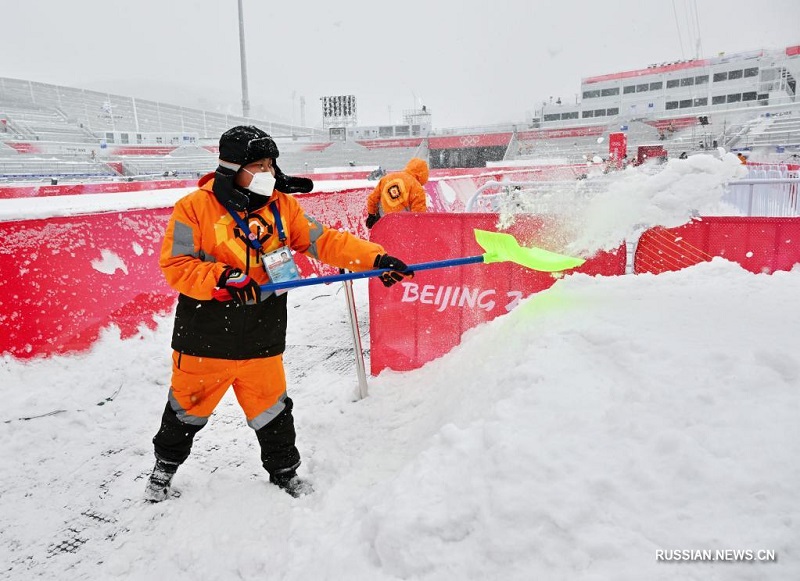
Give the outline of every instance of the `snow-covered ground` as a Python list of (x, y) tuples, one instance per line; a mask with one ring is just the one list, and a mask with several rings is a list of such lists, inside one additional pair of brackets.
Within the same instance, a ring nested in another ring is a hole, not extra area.
[[(260, 464), (257, 442), (230, 392), (196, 440), (194, 451), (175, 477), (176, 496), (158, 505), (140, 500), (153, 461), (151, 439), (159, 425), (169, 382), (171, 318), (125, 342), (110, 329), (88, 354), (23, 362), (0, 358), (3, 404), (0, 410), (0, 575), (3, 579), (350, 580), (740, 580), (800, 578), (800, 355), (796, 346), (800, 321), (800, 269), (757, 276), (720, 259), (674, 273), (603, 278), (571, 274), (502, 317), (468, 332), (459, 348), (419, 370), (370, 378), (370, 397), (356, 402), (356, 382), (344, 294), (339, 284), (290, 290), (288, 347), (285, 358), (303, 462), (300, 472), (317, 488), (313, 495), (295, 500), (268, 483)], [(632, 222), (638, 212), (665, 223), (686, 210), (669, 190), (638, 185), (651, 193), (649, 205), (642, 200), (623, 218)], [(757, 562), (658, 560), (704, 550), (750, 550), (756, 559), (773, 550), (777, 559)], [(600, 245), (622, 228), (612, 219), (589, 212), (581, 217), (588, 237), (575, 243)], [(368, 327), (366, 281), (354, 283), (364, 340)], [(683, 188), (712, 189), (699, 162), (694, 181), (683, 175)]]

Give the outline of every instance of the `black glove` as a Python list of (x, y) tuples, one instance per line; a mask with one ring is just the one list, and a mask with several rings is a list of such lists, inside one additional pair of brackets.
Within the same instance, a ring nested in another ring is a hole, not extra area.
[(249, 303), (259, 303), (261, 299), (261, 290), (259, 284), (248, 275), (243, 273), (240, 269), (229, 267), (228, 266), (220, 277), (217, 286), (226, 289), (233, 300), (242, 305)]
[(387, 255), (382, 255), (378, 254), (375, 259), (374, 264), (376, 268), (384, 269), (384, 267), (392, 271), (381, 274), (379, 278), (385, 287), (390, 287), (400, 281), (405, 277), (411, 278), (414, 274), (404, 262), (397, 258)]
[(273, 162), (273, 167), (275, 170), (275, 177), (276, 181), (275, 188), (281, 192), (288, 194), (301, 193), (308, 193), (312, 191), (314, 186), (312, 180), (307, 178), (288, 176)]
[(369, 214), (365, 222), (367, 228), (370, 229), (375, 225), (380, 218), (380, 214)]

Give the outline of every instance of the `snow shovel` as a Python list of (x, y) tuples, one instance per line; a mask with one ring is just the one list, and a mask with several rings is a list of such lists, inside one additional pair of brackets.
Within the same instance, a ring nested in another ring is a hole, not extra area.
[[(474, 229), (476, 242), (487, 252), (481, 255), (435, 261), (408, 265), (409, 269), (415, 272), (454, 266), (481, 263), (512, 262), (533, 270), (544, 272), (558, 272), (575, 268), (581, 266), (586, 260), (559, 254), (535, 247), (528, 248), (520, 247), (516, 239), (511, 234)], [(265, 284), (260, 286), (262, 293), (278, 290), (379, 276), (392, 269), (375, 269), (359, 272), (348, 272), (341, 274), (317, 277)], [(218, 300), (229, 300), (230, 296), (226, 289), (217, 289), (213, 296)]]

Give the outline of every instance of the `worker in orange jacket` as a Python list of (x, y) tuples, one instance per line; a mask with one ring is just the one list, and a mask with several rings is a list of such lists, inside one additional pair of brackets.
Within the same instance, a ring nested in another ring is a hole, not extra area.
[(389, 173), (382, 178), (367, 199), (367, 213), (366, 225), (370, 230), (384, 214), (403, 211), (418, 212), (427, 212), (426, 194), (423, 185), (428, 182), (429, 172), (428, 164), (420, 158), (412, 158), (402, 171)]
[(268, 134), (253, 126), (237, 126), (221, 135), (218, 169), (199, 180), (198, 189), (177, 201), (169, 221), (160, 254), (160, 266), (170, 286), (179, 292), (172, 339), (172, 380), (160, 428), (153, 439), (156, 462), (146, 488), (145, 499), (155, 502), (167, 499), (175, 470), (188, 458), (195, 434), (204, 427), (218, 403), (231, 385), (260, 446), (262, 463), (272, 482), (295, 497), (311, 492), (310, 484), (296, 475), (300, 460), (292, 414), (293, 402), (287, 394), (283, 362), (287, 320), (287, 294), (260, 291), (260, 285), (270, 282), (268, 264), (281, 264), (283, 268), (292, 251), (301, 252), (324, 263), (354, 271), (366, 270), (371, 267), (392, 269), (380, 277), (386, 287), (413, 274), (404, 262), (387, 254), (382, 246), (325, 226), (306, 214), (292, 194), (312, 191), (312, 180), (287, 176), (277, 167), (278, 147)]

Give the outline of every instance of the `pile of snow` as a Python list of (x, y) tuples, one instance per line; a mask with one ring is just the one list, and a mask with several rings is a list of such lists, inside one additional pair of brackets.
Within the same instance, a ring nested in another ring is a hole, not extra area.
[[(266, 481), (256, 441), (231, 393), (226, 396), (175, 478), (175, 496), (158, 505), (145, 504), (141, 497), (153, 460), (151, 443), (166, 401), (170, 372), (171, 318), (125, 342), (111, 328), (89, 353), (22, 362), (5, 356), (0, 361), (3, 407), (0, 416), (0, 571), (4, 579), (346, 579), (350, 580), (553, 579), (673, 580), (800, 579), (797, 488), (800, 477), (800, 357), (796, 347), (800, 316), (800, 269), (756, 276), (720, 258), (679, 272), (607, 278), (570, 274), (504, 316), (467, 332), (459, 348), (418, 370), (372, 377), (369, 397), (357, 402), (352, 344), (341, 286), (307, 287), (289, 292), (289, 334), (285, 360), (303, 461), (300, 473), (315, 485), (315, 494), (295, 500)], [(729, 157), (695, 156), (653, 171), (644, 168), (617, 173), (561, 217), (563, 244), (581, 252), (613, 247), (645, 224), (678, 225), (695, 212), (722, 212), (721, 185), (742, 171)], [(365, 337), (367, 281), (354, 283)], [(706, 550), (712, 559), (741, 550), (756, 561), (700, 561)], [(118, 268), (110, 255), (94, 268)]]
[[(198, 438), (193, 453), (174, 480), (181, 495), (158, 505), (145, 505), (140, 498), (152, 460), (150, 440), (157, 428), (168, 384), (170, 321), (125, 342), (109, 332), (90, 354), (23, 363), (5, 358), (0, 376), (4, 389), (0, 490), (0, 548), (5, 579), (55, 578), (332, 579), (723, 579), (797, 578), (799, 574), (796, 485), (800, 480), (800, 357), (796, 351), (800, 270), (756, 276), (720, 259), (676, 273), (608, 278), (569, 275), (507, 315), (468, 332), (461, 347), (414, 373), (385, 373), (372, 380), (369, 398), (354, 402), (355, 377), (347, 372), (347, 317), (341, 292), (335, 287), (308, 287), (290, 292), (290, 336), (286, 358), (303, 463), (300, 471), (317, 487), (314, 495), (296, 500), (266, 483), (255, 440), (230, 393)], [(656, 553), (705, 549), (773, 550), (779, 559), (768, 562), (659, 562)], [(365, 314), (366, 284), (356, 283), (360, 312)]]

